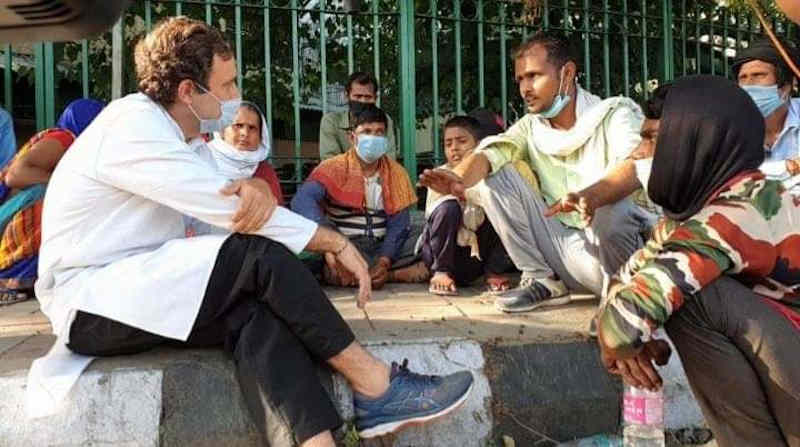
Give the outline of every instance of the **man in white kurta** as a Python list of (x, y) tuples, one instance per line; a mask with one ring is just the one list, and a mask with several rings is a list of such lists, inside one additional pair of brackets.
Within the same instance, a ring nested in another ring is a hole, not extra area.
[[(57, 340), (49, 355), (34, 362), (29, 378), (28, 412), (39, 415), (63, 398), (92, 357), (136, 353), (167, 343), (190, 347), (224, 344), (234, 358), (244, 396), (255, 422), (273, 445), (334, 445), (330, 431), (342, 422), (321, 385), (312, 359), (324, 360), (347, 378), (355, 390), (356, 425), (364, 438), (387, 433), (411, 420), (423, 420), (430, 416), (429, 396), (434, 395), (434, 414), (452, 411), (467, 395), (473, 381), (469, 372), (448, 376), (435, 383), (396, 364), (389, 366), (371, 356), (355, 342), (353, 334), (311, 275), (291, 253), (307, 250), (331, 253), (360, 279), (359, 304), (363, 306), (370, 296), (370, 278), (364, 261), (347, 239), (281, 207), (258, 207), (269, 199), (265, 181), (247, 179), (225, 189), (243, 196), (220, 194), (226, 183), (199, 137), (202, 130), (224, 126), (230, 110), (238, 109), (235, 59), (220, 33), (204, 23), (180, 17), (164, 20), (135, 49), (140, 92), (112, 102), (76, 141), (51, 178), (45, 199), (37, 292), (43, 312), (50, 318)], [(243, 213), (264, 216), (247, 234), (210, 235), (185, 238), (184, 214), (221, 228), (233, 228), (240, 202), (253, 190), (262, 194)], [(403, 396), (403, 410), (395, 401)]]

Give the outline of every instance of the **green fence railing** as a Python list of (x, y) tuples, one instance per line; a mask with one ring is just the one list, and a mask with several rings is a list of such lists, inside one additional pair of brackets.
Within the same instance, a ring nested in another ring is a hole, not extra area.
[[(510, 124), (526, 112), (514, 84), (511, 50), (537, 29), (556, 30), (567, 34), (581, 51), (580, 84), (601, 96), (626, 95), (641, 101), (660, 83), (686, 74), (709, 73), (730, 76), (730, 59), (763, 30), (750, 11), (735, 11), (704, 0), (541, 0), (540, 15), (531, 23), (522, 23), (523, 5), (513, 0), (362, 0), (359, 11), (346, 11), (341, 0), (135, 0), (117, 28), (118, 52), (114, 51), (112, 30), (90, 41), (1, 47), (3, 105), (16, 117), (29, 118), (38, 129), (52, 125), (63, 106), (75, 97), (90, 96), (107, 99), (136, 90), (132, 56), (134, 43), (163, 17), (184, 14), (220, 27), (234, 46), (240, 68), (237, 80), (245, 97), (263, 107), (277, 144), (273, 159), (288, 190), (303, 179), (317, 158), (316, 143), (320, 114), (345, 107), (343, 85), (349, 74), (356, 70), (374, 72), (381, 85), (380, 104), (396, 121), (403, 161), (410, 174), (443, 161), (439, 127), (447, 116), (484, 106), (498, 111)], [(796, 26), (776, 17), (772, 19), (777, 34), (791, 38), (797, 34)], [(114, 87), (115, 66), (119, 85)]]

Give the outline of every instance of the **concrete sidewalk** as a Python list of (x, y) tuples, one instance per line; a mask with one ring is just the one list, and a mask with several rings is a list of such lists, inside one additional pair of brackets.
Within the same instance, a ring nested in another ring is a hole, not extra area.
[[(598, 433), (617, 431), (620, 421), (621, 383), (601, 369), (595, 341), (588, 338), (587, 329), (598, 300), (580, 296), (568, 305), (520, 315), (506, 315), (494, 310), (492, 298), (480, 288), (463, 289), (458, 297), (440, 297), (427, 294), (426, 286), (390, 284), (375, 294), (365, 313), (355, 306), (352, 289), (328, 289), (329, 296), (365, 346), (382, 359), (401, 362), (406, 357), (412, 370), (429, 373), (445, 373), (468, 367), (476, 377), (476, 386), (464, 406), (451, 415), (425, 427), (413, 427), (393, 439), (396, 446), (502, 446), (501, 435), (513, 436), (518, 446), (549, 445)], [(220, 351), (159, 349), (145, 354), (96, 361), (82, 377), (64, 411), (54, 417), (31, 421), (24, 420), (22, 401), (26, 374), (32, 360), (46, 352), (52, 342), (49, 325), (34, 300), (0, 309), (0, 402), (0, 446), (89, 445), (171, 446), (201, 445), (250, 446), (262, 444), (246, 413), (230, 360)], [(669, 428), (700, 427), (704, 423), (690, 392), (676, 355), (662, 372), (666, 381), (666, 423)], [(342, 379), (321, 370), (345, 420), (353, 417), (351, 393)]]

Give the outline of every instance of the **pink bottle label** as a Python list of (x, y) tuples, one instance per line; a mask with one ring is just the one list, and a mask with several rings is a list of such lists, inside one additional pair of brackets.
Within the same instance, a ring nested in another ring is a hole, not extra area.
[(623, 400), (624, 406), (623, 413), (625, 422), (646, 425), (661, 425), (663, 421), (663, 399), (654, 397), (649, 398), (644, 396), (632, 396), (626, 393)]

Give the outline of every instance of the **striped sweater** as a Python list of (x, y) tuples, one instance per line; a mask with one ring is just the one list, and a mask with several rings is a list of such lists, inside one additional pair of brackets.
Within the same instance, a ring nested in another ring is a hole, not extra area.
[(699, 213), (682, 223), (662, 218), (647, 244), (632, 256), (613, 281), (607, 300), (600, 314), (599, 323), (605, 344), (614, 349), (638, 346), (643, 338), (649, 338), (651, 332), (665, 323), (673, 312), (677, 311), (685, 301), (722, 275), (732, 275), (759, 295), (775, 300), (800, 330), (800, 198), (785, 192), (780, 182), (765, 179), (763, 174), (756, 171), (740, 175), (728, 182)]

